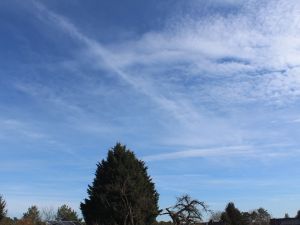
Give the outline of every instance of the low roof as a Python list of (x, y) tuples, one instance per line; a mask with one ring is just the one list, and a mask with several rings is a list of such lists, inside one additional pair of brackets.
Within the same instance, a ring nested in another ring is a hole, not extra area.
[(81, 223), (74, 221), (49, 221), (45, 223), (48, 225), (81, 225)]
[(294, 218), (282, 218), (280, 219), (271, 219), (270, 222), (271, 225), (300, 225), (300, 219)]

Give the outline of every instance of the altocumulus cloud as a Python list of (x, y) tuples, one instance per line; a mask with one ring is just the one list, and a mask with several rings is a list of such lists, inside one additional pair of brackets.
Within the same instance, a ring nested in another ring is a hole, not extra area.
[[(123, 43), (119, 46), (112, 48), (116, 58), (115, 62), (126, 71), (139, 76), (152, 77), (165, 95), (173, 95), (172, 90), (176, 90), (177, 95), (182, 94), (197, 104), (203, 100), (210, 101), (238, 103), (266, 100), (276, 104), (298, 99), (300, 86), (299, 73), (300, 58), (299, 54), (300, 40), (300, 3), (296, 1), (289, 1), (274, 0), (270, 1), (247, 1), (238, 11), (225, 16), (215, 15), (200, 19), (195, 16), (187, 16), (171, 21), (165, 30), (158, 32), (150, 32), (144, 35), (140, 40), (127, 43)], [(168, 88), (160, 84), (168, 82)], [(193, 83), (187, 87), (186, 83)], [(143, 74), (138, 73), (142, 69)]]
[[(269, 100), (280, 103), (299, 96), (300, 81), (298, 76), (300, 60), (299, 52), (300, 42), (300, 3), (296, 1), (283, 1), (279, 0), (265, 1), (259, 1), (251, 0), (241, 5), (238, 11), (225, 16), (219, 15), (197, 18), (197, 15), (182, 16), (167, 22), (164, 30), (146, 33), (137, 39), (104, 47), (98, 42), (89, 38), (78, 30), (75, 26), (64, 18), (38, 4), (38, 8), (48, 12), (48, 18), (60, 26), (73, 37), (86, 44), (90, 49), (90, 53), (99, 58), (99, 65), (114, 71), (123, 79), (142, 92), (147, 94), (156, 101), (165, 106), (169, 105), (173, 111), (171, 98), (178, 100), (180, 96), (196, 103), (200, 100), (239, 102), (258, 100)], [(234, 4), (234, 0), (227, 3)], [(160, 93), (155, 96), (155, 91)], [(193, 2), (199, 7), (199, 3)]]
[[(20, 214), (30, 201), (40, 205), (52, 199), (54, 206), (68, 200), (74, 206), (84, 198), (86, 186), (90, 179), (95, 161), (99, 157), (99, 147), (104, 151), (100, 153), (103, 157), (107, 148), (118, 138), (146, 160), (162, 194), (162, 205), (168, 206), (178, 193), (189, 191), (200, 198), (207, 195), (207, 202), (216, 201), (222, 210), (226, 201), (238, 200), (239, 207), (243, 197), (254, 200), (243, 208), (256, 207), (261, 204), (256, 199), (261, 197), (262, 201), (276, 197), (280, 199), (280, 204), (267, 203), (277, 216), (285, 210), (296, 210), (297, 206), (285, 207), (293, 202), (286, 198), (287, 190), (283, 185), (288, 186), (289, 195), (299, 199), (297, 174), (299, 162), (299, 108), (298, 104), (300, 87), (299, 72), (300, 3), (296, 1), (270, 0), (254, 1), (217, 0), (199, 1), (179, 1), (188, 9), (181, 13), (179, 7), (174, 7), (172, 15), (163, 20), (161, 26), (111, 41), (101, 42), (102, 33), (98, 32), (98, 9), (90, 16), (96, 19), (96, 26), (88, 30), (76, 18), (87, 3), (78, 1), (72, 5), (55, 1), (32, 1), (33, 5), (26, 3), (24, 20), (30, 17), (28, 24), (37, 28), (32, 30), (26, 27), (22, 35), (33, 43), (29, 48), (25, 48), (24, 55), (28, 56), (30, 64), (16, 63), (16, 59), (12, 58), (11, 71), (0, 74), (5, 78), (8, 92), (2, 91), (7, 104), (1, 102), (0, 139), (8, 147), (1, 168), (7, 178), (2, 187), (14, 211)], [(59, 178), (70, 177), (70, 172), (74, 173), (73, 188), (70, 192), (70, 182), (65, 187)], [(9, 181), (16, 173), (6, 174), (13, 169), (17, 172), (22, 171), (25, 175), (15, 183)], [(53, 46), (67, 54), (59, 54), (51, 51)], [(36, 45), (36, 37), (42, 39), (42, 45)], [(16, 95), (19, 101), (8, 104)], [(33, 177), (33, 181), (25, 179), (28, 174)], [(40, 57), (29, 58), (36, 52)], [(34, 31), (38, 31), (44, 35), (39, 37)], [(24, 160), (24, 146), (28, 151)], [(287, 174), (294, 178), (285, 180)], [(112, 4), (110, 9), (114, 10), (116, 5)], [(67, 10), (60, 4), (67, 4)], [(38, 193), (44, 186), (49, 187)], [(157, 15), (149, 15), (152, 20)], [(284, 181), (278, 184), (277, 179)], [(50, 196), (44, 199), (40, 196)]]
[[(180, 125), (181, 133), (186, 133), (179, 142), (183, 143), (188, 142), (205, 143), (214, 135), (213, 142), (241, 145), (244, 134), (227, 119), (211, 113), (211, 109), (227, 110), (229, 106), (242, 105), (250, 104), (279, 105), (287, 104), (298, 100), (300, 87), (299, 75), (299, 47), (300, 43), (299, 36), (300, 4), (296, 1), (287, 2), (282, 0), (262, 1), (251, 0), (246, 2), (230, 1), (225, 4), (238, 5), (237, 10), (223, 14), (213, 13), (208, 16), (198, 16), (196, 10), (186, 15), (175, 16), (166, 22), (165, 28), (157, 31), (149, 31), (131, 40), (119, 41), (108, 45), (104, 45), (85, 34), (68, 19), (37, 3), (38, 14), (43, 21), (48, 22), (62, 30), (71, 37), (86, 46), (85, 52), (94, 66), (107, 70), (126, 83), (133, 89), (157, 104), (157, 108), (163, 110), (168, 114)], [(191, 1), (191, 7), (202, 7), (198, 1)], [(177, 139), (167, 140), (178, 144)], [(205, 141), (198, 142), (199, 136)]]

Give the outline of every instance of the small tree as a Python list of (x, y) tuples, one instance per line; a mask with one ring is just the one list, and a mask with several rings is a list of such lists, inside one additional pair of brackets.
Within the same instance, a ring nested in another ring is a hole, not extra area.
[(295, 218), (300, 219), (300, 209), (299, 211), (298, 209), (297, 214)]
[(4, 219), (6, 217), (7, 211), (6, 207), (6, 203), (2, 196), (0, 194), (0, 221)]
[(21, 224), (39, 225), (43, 224), (41, 218), (40, 213), (37, 207), (38, 206), (30, 206), (32, 207), (28, 208), (27, 212), (24, 213), (22, 218), (21, 220)]
[(191, 225), (199, 223), (202, 221), (202, 211), (206, 211), (205, 212), (209, 211), (208, 207), (205, 203), (192, 198), (188, 195), (184, 195), (182, 196), (177, 198), (177, 201), (175, 205), (171, 207), (165, 209), (165, 212), (160, 213), (163, 214), (161, 215), (166, 214), (170, 216), (172, 220), (174, 225)]
[(97, 224), (106, 225), (149, 225), (154, 223), (156, 218), (159, 213), (158, 204), (158, 194), (155, 189), (154, 183), (147, 173), (147, 168), (144, 162), (137, 159), (134, 153), (126, 148), (127, 147), (118, 143), (108, 152), (107, 160), (102, 160), (97, 166), (96, 175), (91, 186), (88, 187), (88, 197), (81, 205), (82, 214), (87, 225), (93, 225)]
[(222, 213), (221, 217), (221, 221), (225, 223), (227, 225), (243, 225), (247, 223), (244, 221), (243, 220), (242, 213), (235, 207), (234, 203), (230, 202), (226, 207), (225, 210), (226, 211)]
[(56, 216), (57, 214), (53, 207), (46, 207), (42, 208), (41, 212), (41, 216), (42, 220), (46, 222), (47, 221), (52, 221), (56, 219)]
[(16, 225), (17, 224), (16, 221), (8, 217), (3, 218), (0, 222), (0, 225)]
[(244, 222), (249, 225), (269, 225), (270, 219), (271, 217), (267, 210), (264, 209), (264, 208), (260, 208), (249, 212), (242, 212), (242, 217)]
[(75, 221), (79, 222), (81, 221), (78, 217), (77, 213), (71, 208), (65, 204), (60, 207), (59, 207), (57, 211), (56, 220), (61, 221)]
[(271, 216), (266, 209), (262, 208), (260, 208), (255, 211), (252, 213), (256, 216), (254, 216), (254, 221), (253, 219), (254, 223), (252, 224), (259, 225), (269, 225), (271, 217)]
[(215, 211), (217, 212), (212, 212), (209, 220), (213, 222), (219, 222), (221, 220), (222, 212), (223, 211)]

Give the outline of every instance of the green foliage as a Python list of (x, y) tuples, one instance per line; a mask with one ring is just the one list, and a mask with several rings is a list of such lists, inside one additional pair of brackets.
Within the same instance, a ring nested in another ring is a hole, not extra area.
[(84, 203), (81, 203), (81, 208), (85, 221), (89, 225), (97, 224), (106, 225), (149, 225), (154, 223), (156, 218), (159, 213), (158, 204), (158, 198), (159, 196), (151, 179), (147, 173), (147, 168), (143, 161), (138, 160), (133, 152), (127, 149), (125, 146), (118, 143), (109, 151), (106, 159), (97, 164), (97, 168), (94, 180), (91, 186), (88, 187), (88, 198), (84, 200)]
[(228, 225), (269, 225), (270, 219), (271, 217), (267, 210), (263, 209), (265, 208), (261, 208), (248, 212), (240, 212), (234, 205), (234, 203), (229, 203), (224, 211), (221, 216), (221, 221), (225, 222)]
[(297, 214), (295, 218), (300, 219), (300, 209), (299, 211), (298, 209)]
[(38, 206), (32, 206), (28, 208), (27, 212), (24, 213), (22, 219), (23, 223), (26, 224), (39, 225), (43, 224), (41, 220), (40, 212), (39, 211), (37, 207)]
[(58, 208), (57, 213), (56, 220), (61, 221), (75, 221), (79, 222), (81, 221), (78, 217), (77, 213), (71, 208), (68, 206), (64, 204), (63, 206), (62, 204), (62, 206)]
[(0, 222), (0, 225), (15, 225), (16, 223), (16, 221), (8, 217), (4, 217)]
[(4, 219), (7, 213), (6, 207), (6, 203), (2, 196), (0, 194), (0, 221)]
[(226, 211), (222, 213), (221, 217), (221, 221), (225, 222), (226, 224), (227, 225), (243, 225), (246, 223), (243, 220), (241, 212), (235, 207), (234, 203), (230, 202), (227, 206), (225, 210)]

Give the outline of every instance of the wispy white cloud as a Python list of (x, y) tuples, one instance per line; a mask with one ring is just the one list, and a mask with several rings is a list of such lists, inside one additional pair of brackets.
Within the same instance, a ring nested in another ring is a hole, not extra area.
[(196, 157), (205, 158), (223, 161), (225, 157), (226, 158), (234, 158), (238, 157), (240, 161), (243, 158), (268, 162), (272, 161), (277, 158), (282, 159), (286, 157), (295, 157), (300, 154), (300, 149), (291, 146), (280, 144), (269, 144), (271, 145), (250, 146), (252, 145), (229, 146), (225, 146), (209, 148), (193, 149), (187, 149), (180, 151), (174, 151), (167, 153), (161, 153), (152, 155), (144, 156), (143, 160), (150, 162), (153, 161), (170, 160), (190, 158), (198, 158)]
[(300, 119), (294, 119), (289, 122), (293, 123), (300, 123)]
[[(81, 32), (77, 27), (64, 17), (50, 10), (40, 3), (35, 2), (36, 13), (42, 21), (61, 30), (84, 46), (85, 57), (91, 60), (91, 65), (97, 65), (99, 70), (105, 69), (127, 85), (133, 90), (157, 105), (155, 109), (166, 119), (164, 123), (169, 123), (168, 119), (172, 125), (172, 132), (181, 130), (181, 133), (185, 133), (190, 138), (197, 133), (198, 143), (208, 142), (212, 142), (209, 137), (213, 134), (221, 141), (241, 140), (241, 132), (223, 119), (216, 117), (209, 112), (205, 110), (205, 106), (200, 106), (194, 97), (198, 98), (194, 93), (190, 92), (189, 88), (199, 88), (195, 87), (187, 87), (180, 85), (184, 78), (189, 83), (190, 76), (195, 76), (185, 69), (195, 70), (193, 65), (181, 66), (180, 59), (182, 60), (183, 64), (188, 63), (194, 57), (198, 58), (196, 50), (193, 54), (195, 47), (187, 39), (185, 42), (188, 47), (180, 47), (181, 39), (177, 34), (175, 39), (172, 38), (173, 34), (159, 34), (151, 33), (147, 34), (139, 40), (134, 42), (105, 46)], [(52, 102), (65, 103), (60, 96), (50, 95), (53, 96)], [(227, 52), (229, 48), (220, 46), (214, 48), (216, 52)], [(211, 54), (208, 47), (204, 45), (201, 49), (208, 54)], [(178, 76), (168, 69), (173, 67), (178, 69)], [(74, 105), (68, 104), (62, 109), (68, 109), (71, 105), (71, 112)], [(74, 112), (82, 109), (75, 107)], [(190, 57), (187, 50), (192, 51)], [(212, 48), (215, 43), (210, 43)], [(186, 94), (181, 91), (186, 89)], [(205, 129), (198, 129), (205, 126)], [(205, 41), (209, 44), (209, 39)], [(181, 49), (176, 49), (177, 45)], [(174, 126), (178, 127), (175, 131)], [(83, 114), (87, 115), (85, 111)]]
[[(179, 175), (175, 175), (157, 176), (153, 178), (164, 187), (162, 188), (175, 187), (184, 187), (188, 189), (194, 189), (195, 187), (199, 187), (205, 188), (209, 187), (214, 188), (218, 188), (222, 187), (238, 189), (247, 187), (264, 188), (268, 188), (276, 186), (283, 186), (286, 184), (280, 183), (279, 184), (277, 179), (267, 178), (260, 179), (254, 178), (256, 179), (250, 178), (214, 178), (196, 174), (183, 174)], [(285, 182), (291, 184), (294, 182), (290, 179), (286, 179)], [(298, 187), (298, 184), (294, 184), (293, 187)]]
[[(43, 24), (39, 29), (53, 29), (61, 33), (63, 37), (76, 43), (72, 53), (73, 58), (59, 63), (39, 64), (37, 69), (30, 64), (18, 69), (23, 72), (24, 67), (28, 66), (35, 75), (28, 75), (29, 82), (17, 79), (12, 82), (18, 93), (26, 94), (26, 100), (39, 107), (42, 118), (35, 118), (25, 121), (9, 115), (10, 109), (0, 122), (0, 137), (18, 136), (48, 145), (53, 142), (59, 151), (66, 151), (73, 155), (68, 159), (76, 161), (72, 168), (85, 167), (94, 163), (96, 153), (91, 151), (92, 160), (84, 159), (91, 148), (96, 149), (93, 143), (102, 143), (98, 138), (108, 139), (104, 145), (112, 139), (120, 137), (131, 146), (138, 142), (143, 143), (143, 150), (135, 149), (149, 164), (163, 165), (168, 164), (169, 168), (166, 174), (182, 167), (194, 167), (186, 164), (196, 158), (204, 163), (203, 167), (222, 169), (228, 171), (246, 167), (247, 163), (255, 163), (256, 172), (269, 163), (275, 168), (274, 162), (299, 157), (297, 130), (293, 124), (287, 125), (286, 121), (298, 122), (298, 112), (296, 104), (293, 112), (284, 109), (276, 114), (273, 105), (290, 106), (300, 99), (300, 63), (299, 2), (278, 0), (223, 1), (211, 0), (202, 8), (204, 2), (195, 0), (188, 3), (193, 10), (188, 14), (171, 17), (163, 29), (148, 32), (130, 39), (104, 44), (97, 40), (97, 35), (90, 35), (71, 20), (59, 14), (37, 1), (30, 8)], [(178, 192), (195, 191), (199, 186), (207, 188), (236, 187), (240, 190), (250, 185), (255, 188), (276, 186), (276, 181), (272, 180), (235, 178), (236, 173), (232, 173), (234, 177), (210, 178), (194, 175), (183, 175), (177, 179), (173, 177), (159, 177), (155, 180), (162, 189)], [(56, 205), (65, 200), (71, 199), (75, 206), (81, 200), (76, 197), (62, 194), (48, 189), (49, 197), (42, 198), (45, 192), (37, 192), (30, 190), (33, 185), (14, 189), (13, 185), (5, 189), (9, 202), (13, 204), (16, 212), (18, 207), (25, 209), (29, 198), (39, 205), (47, 200), (48, 204)], [(48, 168), (45, 162), (31, 161), (20, 163), (7, 160), (0, 167), (3, 171), (33, 170), (42, 166)], [(209, 13), (204, 16), (197, 15), (198, 9), (211, 7), (236, 7), (231, 11), (219, 13)], [(68, 182), (82, 181), (89, 178), (79, 176), (68, 179)], [(44, 74), (37, 74), (41, 70), (55, 74), (63, 74), (49, 78)], [(290, 146), (266, 145), (273, 142), (290, 143)], [(143, 105), (137, 113), (133, 108), (137, 103)], [(21, 114), (24, 110), (16, 107), (15, 114)], [(60, 183), (59, 178), (44, 183)], [(134, 133), (134, 138), (126, 138), (129, 132)], [(75, 154), (80, 147), (85, 154)], [(172, 167), (178, 160), (183, 164)], [(283, 126), (294, 126), (290, 131)], [(148, 140), (151, 135), (155, 135), (155, 140)], [(20, 205), (20, 198), (26, 203)], [(113, 78), (106, 83), (107, 77)], [(179, 180), (184, 178), (185, 185)], [(41, 78), (32, 80), (33, 76)]]
[(251, 154), (251, 150), (253, 149), (248, 146), (229, 146), (225, 147), (213, 148), (200, 149), (196, 149), (180, 151), (175, 152), (158, 154), (154, 155), (145, 156), (143, 159), (146, 161), (169, 160), (174, 159), (192, 158), (197, 157), (220, 157), (224, 156), (228, 157), (232, 156), (245, 155)]
[[(80, 101), (77, 100), (80, 95), (84, 92), (89, 92), (93, 91), (89, 89), (85, 90), (81, 90), (79, 94), (78, 91), (70, 90), (71, 89), (64, 91), (67, 93), (60, 93), (60, 90), (57, 90), (38, 83), (33, 82), (29, 83), (16, 82), (14, 85), (15, 89), (24, 93), (36, 99), (38, 103), (46, 105), (48, 111), (61, 115), (61, 120), (67, 122), (69, 126), (75, 129), (90, 133), (97, 135), (104, 133), (110, 133), (117, 130), (117, 128), (113, 126), (98, 120), (96, 120), (86, 107), (82, 106)], [(95, 93), (98, 90), (93, 89)], [(47, 106), (51, 105), (51, 107)]]
[[(25, 147), (14, 149), (14, 151), (18, 151), (20, 152), (24, 151), (39, 152), (43, 151), (46, 152), (52, 151), (67, 154), (75, 159), (82, 161), (86, 161), (85, 160), (66, 144), (60, 141), (57, 137), (53, 132), (49, 131), (45, 125), (33, 120), (27, 120), (23, 118), (22, 119), (13, 117), (15, 118), (0, 118), (0, 127), (1, 125), (0, 134), (0, 141), (7, 142), (16, 142), (16, 139), (20, 143), (27, 143), (41, 145), (46, 146), (42, 149), (36, 149), (32, 147)], [(37, 168), (40, 162), (31, 163), (25, 161), (19, 164), (16, 164), (8, 161), (6, 162), (2, 162), (1, 166), (3, 170), (20, 170), (23, 168)], [(9, 149), (3, 149), (4, 152), (9, 152)]]
[[(156, 88), (156, 83), (152, 83), (153, 79), (143, 79), (146, 77), (139, 77), (129, 71), (122, 68), (119, 58), (118, 54), (113, 52), (105, 47), (100, 43), (90, 38), (78, 30), (76, 26), (71, 23), (65, 18), (51, 11), (44, 6), (36, 2), (35, 5), (39, 11), (45, 13), (50, 22), (58, 26), (62, 29), (68, 34), (72, 37), (86, 45), (87, 49), (89, 53), (89, 57), (96, 61), (98, 65), (105, 68), (110, 71), (116, 75), (122, 80), (124, 81), (134, 89), (148, 97), (153, 101), (158, 104), (159, 107), (166, 110), (176, 118), (180, 121), (185, 121), (194, 119), (198, 120), (200, 116), (201, 117), (193, 107), (193, 106), (183, 99), (177, 99), (170, 98), (166, 96), (158, 90)], [(45, 20), (44, 15), (41, 19)]]
[(194, 141), (200, 145), (211, 143), (241, 144), (252, 135), (252, 131), (246, 132), (232, 121), (237, 119), (230, 119), (217, 115), (214, 109), (227, 112), (237, 104), (259, 103), (268, 104), (283, 104), (290, 103), (298, 99), (300, 92), (298, 47), (300, 43), (297, 29), (299, 18), (298, 13), (300, 6), (296, 1), (287, 2), (279, 0), (269, 1), (252, 1), (240, 3), (239, 11), (223, 16), (218, 14), (199, 19), (194, 15), (172, 19), (162, 31), (151, 31), (133, 40), (104, 45), (85, 34), (66, 18), (50, 10), (40, 3), (35, 3), (37, 13), (42, 21), (61, 30), (85, 47), (85, 56), (100, 69), (105, 69), (130, 87), (156, 104), (156, 110), (164, 111), (163, 115), (168, 115), (176, 125), (177, 129), (172, 126), (173, 137), (164, 137), (168, 143), (182, 143)]
[[(239, 12), (223, 17), (218, 15), (199, 19), (191, 17), (187, 18), (178, 18), (174, 26), (174, 20), (171, 21), (171, 29), (159, 32), (150, 32), (146, 34), (137, 42), (124, 43), (112, 48), (122, 68), (129, 71), (134, 71), (134, 67), (142, 68), (145, 77), (155, 74), (162, 74), (155, 79), (167, 81), (178, 91), (180, 86), (187, 80), (194, 82), (195, 89), (183, 91), (185, 94), (189, 93), (189, 97), (195, 100), (204, 98), (209, 101), (217, 103), (219, 101), (232, 103), (236, 102), (243, 103), (251, 101), (268, 101), (275, 104), (297, 99), (299, 95), (299, 68), (300, 63), (299, 52), (300, 41), (299, 36), (299, 10), (300, 6), (297, 1), (279, 1), (253, 1), (245, 2)], [(169, 79), (163, 79), (171, 68), (180, 68), (175, 71), (181, 75), (176, 77), (178, 82), (173, 82), (174, 75), (169, 74)]]
[(35, 127), (25, 122), (19, 120), (8, 118), (1, 118), (0, 121), (1, 131), (0, 129), (0, 134), (2, 137), (14, 135), (14, 139), (16, 136), (20, 136), (22, 138), (37, 139), (41, 139), (46, 140), (44, 139), (49, 139), (49, 136)]

